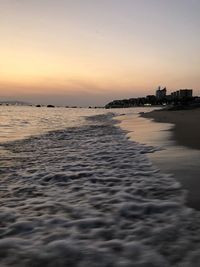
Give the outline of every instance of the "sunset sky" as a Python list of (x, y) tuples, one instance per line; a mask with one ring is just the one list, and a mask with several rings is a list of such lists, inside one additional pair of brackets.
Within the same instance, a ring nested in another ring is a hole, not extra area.
[(184, 88), (193, 88), (195, 96), (200, 94), (200, 0), (195, 0), (0, 0), (0, 100), (10, 99), (21, 100), (44, 104), (48, 103), (66, 105), (103, 105), (114, 99), (142, 96), (153, 93), (158, 85), (167, 86), (169, 92), (175, 89)]

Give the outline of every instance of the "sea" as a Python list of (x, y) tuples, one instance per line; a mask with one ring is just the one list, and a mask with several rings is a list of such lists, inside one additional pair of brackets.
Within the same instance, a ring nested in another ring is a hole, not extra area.
[[(125, 126), (128, 117), (133, 131), (140, 128), (138, 136), (148, 135), (151, 124), (146, 128), (139, 119), (139, 113), (147, 111), (147, 108), (137, 108), (113, 110), (97, 109), (84, 109), (8, 106), (0, 106), (0, 266), (5, 267), (69, 267), (196, 267), (200, 267), (200, 212), (187, 205), (186, 198), (187, 192), (171, 173), (164, 173), (152, 163), (149, 156), (162, 148), (151, 142), (139, 142), (137, 138), (130, 138), (130, 133)], [(167, 131), (156, 132), (156, 141), (166, 135)], [(153, 138), (152, 132), (149, 137)]]

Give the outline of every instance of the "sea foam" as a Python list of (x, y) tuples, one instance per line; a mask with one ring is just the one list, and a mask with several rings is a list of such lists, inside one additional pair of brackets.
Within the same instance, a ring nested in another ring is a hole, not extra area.
[(0, 208), (0, 264), (5, 267), (11, 266), (24, 267), (36, 266), (61, 267), (67, 266), (74, 267), (164, 267), (174, 266), (195, 267), (200, 266), (200, 218), (199, 213), (185, 206), (185, 193), (181, 186), (172, 176), (163, 174), (152, 166), (147, 157), (146, 153), (151, 152), (154, 148), (141, 145), (129, 140), (121, 129), (115, 125), (112, 114), (91, 116), (87, 125), (55, 131), (39, 136), (1, 145), (9, 152), (6, 157), (1, 159)]

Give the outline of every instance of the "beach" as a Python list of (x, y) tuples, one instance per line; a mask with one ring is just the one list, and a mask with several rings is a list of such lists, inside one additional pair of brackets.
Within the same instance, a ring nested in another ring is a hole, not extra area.
[[(12, 141), (2, 137), (0, 159), (1, 168), (0, 199), (0, 216), (1, 220), (0, 231), (0, 258), (1, 266), (10, 267), (20, 267), (39, 266), (50, 267), (58, 266), (83, 267), (87, 266), (98, 267), (128, 267), (132, 266), (157, 267), (192, 267), (199, 266), (200, 222), (199, 212), (189, 207), (186, 202), (186, 195), (181, 183), (170, 174), (165, 173), (151, 162), (149, 155), (158, 155), (160, 150), (155, 146), (164, 142), (168, 147), (168, 128), (173, 125), (152, 122), (151, 120), (139, 117), (139, 112), (147, 112), (146, 109), (131, 109), (108, 112), (104, 110), (71, 110), (58, 108), (54, 111), (41, 108), (39, 116), (36, 108), (19, 108), (13, 107), (8, 110), (2, 107), (4, 117), (11, 117), (14, 113), (17, 126), (11, 123), (6, 125), (2, 124), (2, 129), (9, 129), (11, 133), (18, 129), (24, 133), (24, 137), (16, 140), (17, 136), (12, 136)], [(138, 135), (144, 139), (139, 143), (136, 136), (131, 140), (127, 136), (127, 131), (118, 125), (117, 114), (139, 131)], [(21, 118), (21, 111), (28, 112), (29, 116)], [(40, 133), (35, 134), (36, 124)], [(52, 124), (47, 128), (49, 120)]]
[[(171, 111), (158, 109), (152, 111), (147, 109), (138, 116), (130, 114), (119, 117), (120, 127), (126, 131), (129, 138), (133, 141), (152, 147), (152, 152), (147, 155), (152, 164), (164, 173), (171, 175), (178, 181), (180, 182), (186, 194), (185, 200), (187, 205), (197, 210), (200, 210), (199, 181), (200, 173), (200, 160), (199, 139), (194, 137), (199, 134), (199, 129), (197, 123), (200, 109), (191, 110)], [(183, 131), (183, 136), (180, 135)], [(180, 137), (180, 140), (176, 139)]]
[[(142, 118), (151, 119), (151, 122), (160, 125), (159, 131), (163, 131), (164, 140), (161, 140), (160, 144), (162, 143), (164, 149), (156, 152), (149, 155), (151, 162), (165, 173), (170, 173), (181, 183), (187, 194), (186, 201), (188, 205), (200, 211), (199, 181), (200, 173), (200, 138), (199, 140), (200, 132), (200, 127), (199, 123), (200, 115), (200, 107), (192, 110), (157, 110), (141, 114)], [(164, 125), (168, 126), (164, 129), (163, 129)]]
[(188, 147), (194, 149), (200, 149), (200, 123), (199, 125), (200, 117), (200, 108), (196, 108), (198, 109), (186, 110), (158, 110), (147, 113), (141, 114), (145, 118), (150, 118), (158, 122), (167, 123), (171, 123), (175, 125), (172, 128), (173, 133), (172, 137), (177, 144)]

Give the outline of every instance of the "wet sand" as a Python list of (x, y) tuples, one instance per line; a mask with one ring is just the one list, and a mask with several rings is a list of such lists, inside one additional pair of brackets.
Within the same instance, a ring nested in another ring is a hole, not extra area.
[(189, 206), (198, 210), (200, 210), (200, 197), (199, 193), (200, 173), (200, 158), (199, 139), (199, 126), (197, 125), (198, 117), (200, 113), (200, 109), (196, 110), (182, 111), (153, 111), (143, 114), (140, 116), (133, 115), (121, 116), (120, 121), (121, 121), (120, 125), (123, 129), (128, 131), (129, 138), (137, 142), (151, 146), (161, 148), (153, 153), (148, 154), (148, 156), (153, 165), (165, 173), (171, 174), (181, 183), (187, 194), (186, 201)]
[(180, 145), (188, 147), (194, 149), (200, 149), (200, 122), (199, 124), (200, 118), (200, 108), (196, 108), (198, 109), (188, 110), (176, 110), (178, 111), (161, 110), (153, 111), (148, 113), (144, 113), (142, 116), (146, 118), (151, 118), (155, 120), (156, 122), (169, 123), (173, 123), (174, 127), (172, 128), (173, 134), (172, 138)]
[(174, 126), (170, 127), (171, 135), (167, 137), (170, 139), (168, 144), (165, 145), (165, 150), (154, 153), (150, 157), (153, 163), (159, 167), (162, 170), (168, 173), (172, 173), (176, 179), (180, 181), (182, 185), (187, 191), (187, 201), (190, 206), (196, 209), (200, 210), (200, 204), (199, 187), (200, 179), (199, 181), (200, 173), (200, 123), (199, 125), (200, 117), (200, 108), (190, 110), (179, 110), (175, 111), (163, 110), (152, 111), (152, 112), (142, 114), (142, 117), (152, 119), (156, 122), (165, 123), (163, 124), (170, 123)]

